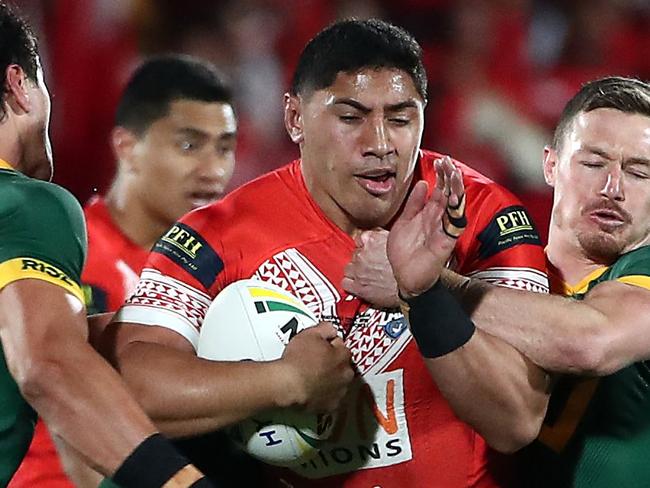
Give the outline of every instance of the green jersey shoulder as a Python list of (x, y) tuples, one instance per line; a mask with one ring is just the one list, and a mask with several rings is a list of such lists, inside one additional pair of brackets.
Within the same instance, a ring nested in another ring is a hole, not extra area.
[[(554, 389), (538, 442), (528, 450), (530, 457), (528, 486), (587, 488), (602, 488), (614, 486), (637, 488), (650, 486), (650, 465), (647, 461), (650, 444), (650, 367), (647, 361), (641, 361), (630, 365), (610, 375), (599, 378), (562, 377)], [(572, 297), (580, 300), (601, 282), (614, 281), (650, 289), (650, 245), (625, 253), (614, 263)]]
[(0, 243), (0, 289), (10, 283), (19, 279), (30, 278), (41, 279), (60, 286), (81, 299), (82, 295), (79, 285), (80, 277), (85, 259), (87, 243), (86, 233), (82, 209), (77, 201), (69, 192), (55, 184), (32, 179), (13, 171), (0, 171), (0, 191), (4, 197), (0, 201), (0, 227), (3, 237)]
[[(1, 169), (0, 175), (0, 291), (11, 282), (27, 278), (39, 279), (58, 285), (83, 301), (79, 281), (86, 253), (86, 232), (81, 208), (72, 195), (57, 185), (32, 179), (14, 171)], [(0, 346), (0, 486), (6, 486), (20, 463), (31, 441), (36, 416), (33, 410), (24, 400), (17, 385), (9, 371), (4, 356), (4, 350)]]
[(618, 260), (610, 266), (597, 278), (590, 282), (585, 293), (580, 296), (583, 296), (587, 293), (595, 286), (604, 281), (616, 281), (633, 285), (640, 286), (644, 288), (650, 289), (650, 246), (644, 246), (620, 256)]

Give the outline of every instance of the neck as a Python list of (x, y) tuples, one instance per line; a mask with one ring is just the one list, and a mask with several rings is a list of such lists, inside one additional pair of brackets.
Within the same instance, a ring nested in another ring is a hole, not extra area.
[(18, 142), (19, 140), (14, 133), (10, 132), (11, 127), (9, 127), (3, 124), (4, 125), (0, 125), (0, 158), (12, 166), (16, 170), (29, 175), (29, 168), (24, 168), (21, 146)]
[(106, 203), (110, 214), (116, 224), (125, 235), (133, 242), (145, 249), (150, 249), (171, 224), (158, 218), (152, 214), (138, 197), (136, 189), (124, 178), (118, 175), (106, 196)]
[(603, 266), (601, 263), (597, 263), (585, 256), (575, 236), (571, 233), (562, 231), (555, 225), (552, 219), (549, 231), (548, 245), (546, 249), (547, 258), (550, 263), (563, 281), (569, 285), (573, 285), (579, 282), (587, 275)]

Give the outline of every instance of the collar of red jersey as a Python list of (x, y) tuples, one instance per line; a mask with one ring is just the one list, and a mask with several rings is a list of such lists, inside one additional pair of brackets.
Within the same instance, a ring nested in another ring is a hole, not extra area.
[(0, 160), (0, 169), (5, 169), (14, 170), (14, 169), (10, 164), (5, 161), (1, 159)]

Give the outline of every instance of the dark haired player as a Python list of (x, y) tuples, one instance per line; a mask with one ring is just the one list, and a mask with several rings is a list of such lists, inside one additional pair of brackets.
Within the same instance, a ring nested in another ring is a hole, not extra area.
[(119, 377), (88, 343), (88, 328), (79, 280), (86, 252), (86, 234), (81, 209), (75, 199), (63, 189), (48, 182), (52, 172), (49, 134), (50, 99), (44, 82), (35, 38), (26, 23), (4, 4), (0, 4), (0, 70), (2, 78), (2, 96), (0, 130), (0, 328), (0, 486), (6, 486), (24, 455), (32, 437), (36, 412), (45, 419), (55, 436), (92, 466), (126, 487), (211, 486), (202, 475), (163, 438), (127, 391)]
[[(308, 397), (297, 384), (279, 380), (276, 364), (230, 364), (205, 362), (194, 356), (202, 320), (210, 301), (225, 286), (238, 279), (254, 277), (274, 283), (294, 293), (322, 319), (335, 321), (344, 337), (358, 375), (340, 406), (335, 434), (314, 459), (292, 470), (273, 472), (273, 479), (284, 486), (431, 486), (452, 487), (501, 485), (488, 461), (488, 448), (479, 433), (500, 450), (511, 451), (535, 438), (529, 426), (543, 414), (547, 399), (545, 375), (523, 360), (513, 366), (500, 352), (517, 353), (503, 343), (485, 349), (482, 358), (492, 366), (488, 370), (479, 359), (472, 368), (491, 375), (489, 381), (471, 384), (475, 410), (467, 414), (476, 430), (460, 420), (432, 381), (399, 309), (376, 308), (343, 289), (344, 270), (356, 251), (355, 237), (371, 228), (390, 228), (415, 180), (436, 181), (434, 162), (441, 154), (419, 150), (426, 99), (426, 76), (418, 43), (405, 31), (380, 20), (339, 22), (321, 32), (304, 48), (285, 105), (285, 124), (291, 140), (300, 146), (301, 158), (238, 189), (220, 202), (188, 214), (152, 251), (135, 292), (120, 312), (111, 332), (117, 335), (116, 363), (153, 418), (180, 436), (209, 430), (229, 424), (270, 406), (304, 405)], [(459, 162), (467, 194), (467, 231), (460, 237), (452, 265), (459, 271), (505, 285), (547, 291), (543, 254), (534, 226), (514, 195)], [(304, 348), (291, 352), (308, 358), (313, 352)], [(333, 370), (319, 382), (332, 381), (337, 372)], [(458, 385), (470, 371), (456, 373)], [(197, 251), (193, 260), (184, 257), (190, 249)], [(497, 418), (483, 414), (491, 409), (498, 412)]]
[[(84, 209), (88, 233), (88, 254), (81, 278), (88, 314), (115, 311), (132, 292), (149, 251), (157, 239), (179, 218), (190, 210), (209, 203), (222, 196), (234, 170), (237, 123), (233, 107), (232, 92), (220, 73), (210, 64), (199, 59), (180, 55), (166, 55), (148, 59), (134, 71), (120, 97), (111, 138), (112, 147), (117, 160), (117, 174), (106, 197), (94, 197)], [(28, 454), (10, 484), (10, 488), (28, 488), (39, 483), (61, 488), (73, 486), (64, 473), (53, 444), (43, 423), (39, 422)], [(98, 484), (97, 476), (68, 459), (65, 468), (78, 485)]]

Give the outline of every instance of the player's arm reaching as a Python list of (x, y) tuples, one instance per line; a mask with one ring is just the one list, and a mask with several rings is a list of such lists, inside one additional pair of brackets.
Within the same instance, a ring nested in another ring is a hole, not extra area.
[(7, 365), (23, 397), (45, 421), (55, 436), (59, 437), (87, 463), (106, 476), (112, 476), (124, 487), (158, 487), (169, 481), (172, 486), (191, 486), (188, 482), (177, 484), (187, 474), (195, 481), (204, 477), (164, 439), (128, 392), (118, 375), (88, 344), (88, 327), (78, 280), (84, 256), (83, 216), (78, 206), (67, 193), (41, 191), (45, 205), (37, 205), (40, 217), (28, 219), (18, 211), (13, 232), (3, 235), (3, 244), (0, 256), (0, 338)]
[(436, 162), (437, 184), (430, 199), (426, 200), (427, 186), (426, 182), (418, 182), (409, 197), (402, 214), (395, 223), (388, 237), (387, 251), (400, 293), (406, 303), (405, 310), (413, 335), (424, 358), (429, 371), (441, 391), (459, 417), (474, 427), (493, 448), (505, 452), (514, 451), (530, 442), (536, 437), (545, 413), (549, 392), (548, 376), (512, 346), (476, 327), (460, 305), (439, 281), (439, 277), (455, 245), (455, 239), (462, 231), (463, 221), (462, 214), (453, 215), (463, 207), (464, 191), (460, 173), (449, 160)]
[[(482, 329), (512, 344), (537, 364), (550, 371), (587, 375), (605, 376), (635, 362), (650, 359), (650, 259), (646, 258), (643, 272), (598, 284), (588, 293), (582, 302), (558, 296), (530, 294), (516, 290), (501, 289), (473, 279), (469, 279), (446, 271), (443, 275), (443, 280), (462, 301)], [(521, 320), (521, 311), (525, 311), (525, 320)], [(503, 307), (503, 303), (508, 303), (509, 307)]]

